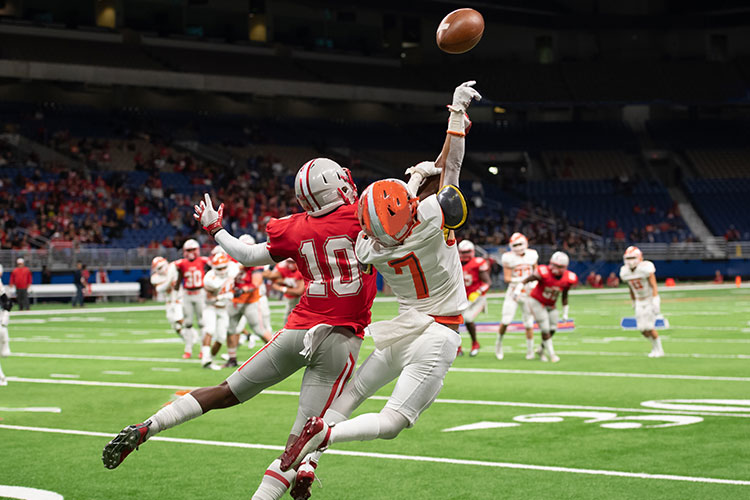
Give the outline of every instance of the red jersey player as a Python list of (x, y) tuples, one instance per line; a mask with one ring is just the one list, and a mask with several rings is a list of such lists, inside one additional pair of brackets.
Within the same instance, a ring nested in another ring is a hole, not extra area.
[[(127, 427), (105, 447), (102, 458), (106, 467), (115, 468), (138, 446), (157, 433), (194, 418), (212, 409), (230, 407), (245, 401), (301, 369), (305, 369), (300, 392), (298, 414), (290, 434), (290, 443), (298, 435), (308, 417), (322, 415), (336, 396), (343, 390), (344, 384), (353, 371), (366, 326), (370, 323), (370, 310), (376, 291), (375, 276), (361, 272), (354, 250), (360, 228), (357, 213), (357, 192), (350, 173), (330, 159), (318, 158), (305, 163), (297, 173), (295, 187), (297, 199), (306, 212), (270, 221), (267, 226), (268, 242), (249, 246), (230, 235), (222, 226), (223, 204), (215, 211), (208, 194), (196, 209), (195, 217), (226, 251), (244, 266), (268, 265), (293, 257), (308, 286), (299, 304), (291, 313), (284, 328), (220, 385), (195, 390), (160, 410), (144, 423)], [(277, 458), (269, 467), (256, 494), (257, 498), (281, 498), (295, 477), (296, 471), (281, 472)]]
[[(184, 318), (183, 338), (185, 342), (185, 352), (182, 358), (191, 358), (192, 345), (196, 340), (196, 335), (200, 341), (204, 334), (203, 312), (205, 303), (205, 292), (203, 286), (203, 282), (210, 259), (200, 255), (200, 248), (198, 242), (194, 239), (188, 239), (183, 246), (183, 258), (174, 262), (178, 275), (176, 282), (177, 289), (181, 289), (181, 296)], [(193, 319), (194, 315), (198, 326), (198, 333), (193, 328)]]
[(563, 313), (563, 321), (567, 320), (569, 311), (568, 300), (568, 290), (578, 283), (578, 277), (574, 272), (567, 270), (569, 263), (569, 258), (565, 253), (558, 251), (552, 255), (548, 266), (540, 265), (532, 275), (524, 279), (523, 284), (536, 280), (537, 284), (530, 294), (529, 303), (531, 311), (539, 325), (542, 335), (542, 345), (537, 352), (541, 357), (542, 361), (558, 362), (560, 358), (555, 354), (552, 339), (557, 327), (558, 319), (558, 312), (555, 306), (558, 296), (562, 295)]
[(296, 262), (291, 258), (277, 264), (273, 270), (264, 271), (263, 277), (267, 279), (273, 280), (272, 288), (282, 293), (286, 303), (285, 318), (285, 323), (290, 313), (299, 302), (305, 289), (304, 279), (297, 266)]
[(476, 335), (476, 327), (474, 320), (488, 306), (485, 295), (490, 288), (491, 280), (489, 272), (490, 264), (485, 258), (475, 256), (475, 245), (470, 240), (462, 240), (458, 246), (459, 253), (463, 271), (464, 282), (469, 303), (469, 307), (462, 313), (466, 327), (472, 341), (470, 356), (476, 356), (480, 348)]

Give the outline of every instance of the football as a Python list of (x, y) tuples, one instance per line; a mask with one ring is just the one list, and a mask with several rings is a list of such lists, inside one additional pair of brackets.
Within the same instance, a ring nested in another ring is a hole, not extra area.
[(483, 16), (476, 10), (469, 8), (461, 8), (453, 11), (443, 18), (437, 29), (436, 36), (436, 41), (439, 48), (443, 51), (450, 54), (459, 54), (467, 52), (477, 45), (483, 34), (485, 26)]

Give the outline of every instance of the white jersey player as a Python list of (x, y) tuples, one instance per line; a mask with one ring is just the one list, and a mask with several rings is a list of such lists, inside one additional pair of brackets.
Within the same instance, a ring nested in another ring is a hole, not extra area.
[(231, 261), (227, 253), (219, 252), (212, 256), (211, 261), (212, 269), (207, 272), (204, 278), (204, 287), (206, 294), (206, 304), (203, 311), (203, 320), (205, 331), (201, 353), (201, 363), (204, 368), (220, 369), (212, 363), (214, 357), (218, 352), (222, 344), (227, 343), (227, 332), (229, 324), (229, 318), (228, 307), (232, 304), (234, 283), (234, 278), (239, 272), (239, 266)]
[[(10, 354), (8, 329), (7, 329), (9, 322), (9, 313), (12, 306), (11, 300), (6, 293), (2, 280), (3, 269), (0, 264), (0, 358), (9, 356)], [(7, 379), (0, 366), (0, 386), (5, 386), (8, 384)]]
[[(421, 201), (415, 195), (421, 179), (434, 168), (422, 164), (421, 171), (413, 170), (409, 186), (400, 180), (390, 179), (375, 182), (364, 191), (359, 204), (359, 218), (363, 231), (358, 238), (356, 246), (357, 258), (365, 265), (373, 265), (396, 295), (400, 314), (392, 320), (373, 323), (368, 328), (377, 348), (364, 362), (323, 417), (309, 418), (301, 435), (287, 447), (281, 459), (281, 470), (287, 470), (299, 464), (307, 454), (337, 442), (395, 438), (403, 429), (413, 426), (420, 415), (436, 398), (443, 384), (443, 380), (456, 355), (460, 340), (458, 329), (463, 320), (461, 313), (468, 305), (459, 255), (451, 232), (447, 242), (443, 229), (453, 230), (463, 225), (467, 216), (465, 200), (456, 186), (464, 153), (464, 137), (468, 124), (465, 120), (465, 108), (480, 95), (467, 83), (456, 88), (445, 145), (436, 163), (444, 163), (440, 192)], [(384, 408), (378, 413), (368, 413), (346, 420), (361, 403), (394, 378), (398, 381)], [(300, 466), (299, 476), (308, 462)], [(308, 460), (317, 462), (314, 453)]]
[(631, 297), (635, 311), (637, 329), (641, 331), (644, 337), (648, 338), (652, 344), (652, 349), (648, 357), (664, 357), (661, 341), (655, 328), (656, 317), (661, 314), (660, 307), (660, 297), (658, 293), (654, 264), (650, 261), (643, 259), (642, 252), (636, 246), (629, 246), (624, 253), (624, 264), (620, 270), (620, 279), (628, 284)]
[(521, 306), (523, 324), (526, 330), (527, 360), (534, 360), (533, 334), (534, 318), (529, 308), (528, 296), (535, 283), (522, 284), (522, 282), (536, 271), (539, 256), (536, 250), (528, 248), (528, 240), (523, 234), (516, 232), (511, 236), (509, 244), (511, 250), (503, 254), (501, 258), (504, 280), (508, 284), (503, 305), (501, 322), (496, 347), (496, 356), (498, 360), (502, 360), (504, 356), (502, 342), (507, 329), (515, 316), (518, 306)]
[(165, 298), (166, 312), (166, 316), (168, 321), (177, 334), (182, 337), (185, 344), (185, 353), (190, 353), (192, 350), (192, 344), (193, 340), (192, 335), (186, 335), (187, 331), (183, 331), (184, 315), (181, 298), (179, 292), (174, 288), (178, 278), (177, 269), (174, 263), (169, 263), (164, 257), (158, 256), (152, 260), (150, 281), (158, 294), (163, 294)]

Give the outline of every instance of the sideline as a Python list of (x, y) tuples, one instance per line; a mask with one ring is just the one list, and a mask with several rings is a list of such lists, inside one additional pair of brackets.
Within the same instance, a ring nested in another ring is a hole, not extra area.
[[(590, 475), (656, 480), (682, 481), (687, 482), (745, 486), (750, 486), (749, 480), (711, 478), (707, 477), (640, 473), (610, 470), (589, 469), (487, 461), (421, 456), (338, 450), (328, 450), (326, 454), (333, 455), (393, 460), (475, 466), (510, 469), (568, 473)], [(283, 446), (278, 446), (236, 442), (164, 437), (156, 436), (148, 440), (153, 441), (198, 445), (281, 451), (285, 450)], [(107, 438), (111, 438), (114, 434), (78, 430), (20, 426), (0, 424), (0, 429), (50, 433)]]

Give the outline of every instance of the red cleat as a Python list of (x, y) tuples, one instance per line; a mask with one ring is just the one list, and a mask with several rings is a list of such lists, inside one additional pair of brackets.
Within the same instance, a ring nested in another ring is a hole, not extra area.
[(111, 469), (115, 469), (132, 451), (137, 450), (139, 446), (147, 440), (147, 435), (151, 422), (150, 420), (143, 423), (129, 426), (125, 428), (103, 448), (102, 460), (106, 468)]
[(297, 472), (294, 485), (290, 488), (290, 496), (295, 500), (308, 500), (311, 496), (311, 487), (315, 479), (315, 469), (317, 465), (313, 462), (303, 462), (300, 466)]
[(463, 356), (464, 354), (464, 353), (461, 346), (459, 346), (457, 350), (457, 357), (459, 356)]
[(473, 342), (472, 344), (472, 348), (470, 352), (470, 356), (473, 357), (475, 357), (478, 353), (480, 349), (480, 344), (477, 342)]
[(299, 437), (287, 447), (281, 457), (280, 470), (286, 471), (298, 465), (306, 455), (312, 452), (326, 447), (330, 436), (330, 427), (325, 423), (321, 417), (310, 417), (306, 423)]
[(192, 356), (192, 354), (187, 352), (184, 352), (182, 356), (182, 359), (190, 359)]

